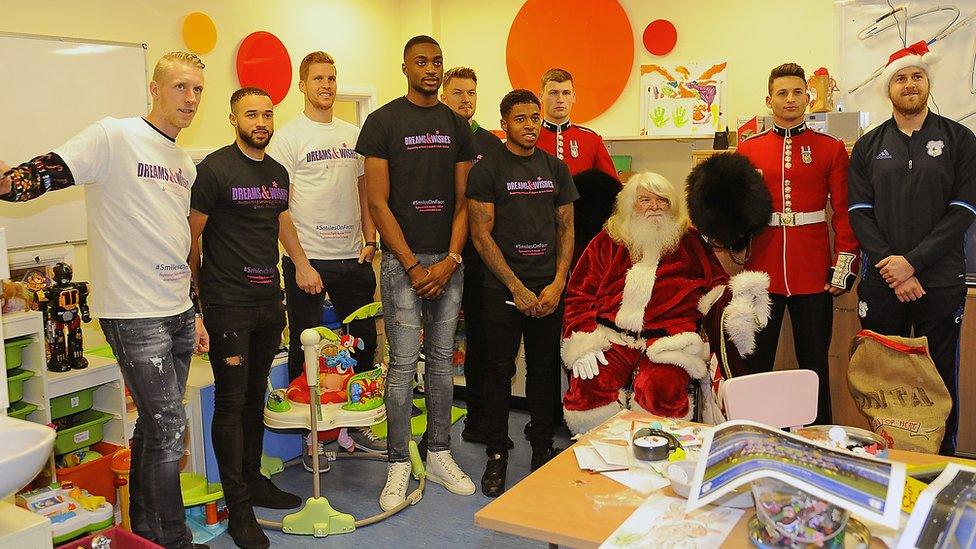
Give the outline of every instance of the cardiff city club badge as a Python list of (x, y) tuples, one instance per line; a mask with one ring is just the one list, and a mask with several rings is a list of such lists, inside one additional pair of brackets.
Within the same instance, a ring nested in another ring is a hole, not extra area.
[(812, 151), (810, 146), (801, 146), (801, 155), (802, 161), (806, 164), (812, 164)]
[(570, 149), (571, 155), (574, 159), (579, 157), (579, 151), (578, 142), (575, 140), (570, 140)]
[(937, 157), (941, 155), (943, 151), (944, 146), (944, 142), (941, 140), (931, 140), (926, 144), (927, 152), (931, 157)]

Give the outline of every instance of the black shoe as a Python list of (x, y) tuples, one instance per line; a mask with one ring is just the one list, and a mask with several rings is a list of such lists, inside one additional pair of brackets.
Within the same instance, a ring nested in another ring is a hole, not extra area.
[(244, 549), (266, 549), (270, 547), (270, 543), (269, 539), (258, 524), (251, 507), (244, 505), (230, 511), (227, 530), (237, 547)]
[(530, 440), (530, 434), (532, 430), (532, 422), (530, 421), (525, 424), (523, 431), (526, 440)]
[(557, 455), (563, 451), (563, 449), (550, 447), (540, 451), (533, 450), (530, 468), (530, 471), (535, 471), (547, 463)]
[[(466, 424), (461, 434), (462, 439), (468, 442), (480, 444), (486, 444), (487, 442), (484, 431), (483, 429)], [(515, 445), (510, 436), (507, 440), (507, 449), (513, 449)]]
[(269, 479), (259, 474), (257, 478), (248, 481), (249, 495), (252, 506), (274, 509), (294, 509), (300, 507), (302, 503), (302, 499), (298, 496), (284, 491), (280, 489)]
[(507, 468), (507, 458), (499, 454), (494, 454), (488, 459), (485, 470), (481, 480), (482, 492), (489, 497), (498, 497), (505, 491), (505, 487)]

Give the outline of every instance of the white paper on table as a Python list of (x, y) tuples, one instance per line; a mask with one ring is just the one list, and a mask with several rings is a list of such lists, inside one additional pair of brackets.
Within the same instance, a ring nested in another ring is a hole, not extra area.
[(574, 445), (573, 450), (580, 469), (598, 472), (613, 470), (619, 470), (621, 466), (607, 463), (592, 446), (588, 446)]
[(600, 545), (600, 549), (615, 549), (645, 547), (719, 547), (727, 537), (743, 514), (743, 510), (724, 507), (707, 507), (689, 512), (685, 512), (685, 500), (673, 497), (661, 496), (649, 498)]
[(624, 467), (630, 467), (632, 463), (631, 454), (629, 450), (629, 444), (625, 446), (605, 442), (596, 440), (592, 440), (591, 444), (593, 448), (606, 463), (613, 465)]
[(632, 469), (627, 471), (614, 471), (602, 472), (601, 474), (633, 490), (646, 495), (671, 484), (669, 480), (649, 470), (636, 470)]

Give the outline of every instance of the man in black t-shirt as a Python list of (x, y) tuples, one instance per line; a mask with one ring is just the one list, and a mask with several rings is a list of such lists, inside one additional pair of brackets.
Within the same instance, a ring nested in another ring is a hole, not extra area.
[[(469, 239), (461, 254), (465, 264), (462, 303), (462, 310), (466, 343), (464, 361), (465, 395), (467, 411), (461, 436), (465, 441), (485, 444), (484, 406), (482, 401), (484, 364), (487, 354), (482, 306), (482, 289), (484, 276), (490, 276)], [(466, 67), (456, 67), (446, 71), (442, 88), (441, 101), (470, 123), (476, 154), (475, 163), (496, 147), (502, 147), (502, 142), (496, 135), (480, 126), (474, 119), (477, 103), (477, 76), (473, 69)]]
[(488, 153), (471, 171), (467, 191), (470, 225), (474, 246), (493, 275), (484, 278), (483, 307), (488, 345), (488, 360), (484, 377), (484, 401), (486, 405), (488, 462), (481, 483), (484, 494), (493, 498), (504, 492), (507, 466), (508, 417), (511, 379), (515, 372), (515, 358), (521, 341), (524, 336), (527, 369), (526, 392), (533, 427), (529, 434), (532, 447), (531, 470), (538, 469), (559, 452), (553, 448), (554, 414), (562, 314), (562, 297), (569, 271), (574, 241), (573, 202), (579, 197), (566, 164), (535, 146), (541, 126), (540, 101), (531, 91), (518, 89), (506, 94), (501, 103), (502, 127), (507, 133), (506, 145)]
[[(272, 361), (279, 348), (285, 320), (278, 268), (278, 244), (280, 228), (281, 242), (296, 265), (298, 284), (306, 291), (321, 291), (321, 280), (306, 258), (287, 210), (289, 185), (286, 168), (263, 153), (274, 132), (272, 100), (263, 89), (243, 88), (232, 94), (230, 119), (237, 133), (235, 142), (210, 154), (200, 163), (191, 196), (189, 221), (191, 230), (190, 266), (203, 306), (204, 324), (211, 336), (210, 359), (216, 382), (212, 439), (229, 516), (228, 530), (239, 547), (269, 547), (269, 540), (257, 523), (251, 506), (287, 509), (301, 506), (300, 497), (282, 491), (259, 472), (263, 443), (263, 408), (266, 382)], [(203, 262), (201, 267), (201, 234), (203, 242)]]
[(472, 481), (458, 466), (450, 454), (451, 407), (453, 398), (453, 344), (461, 298), (463, 273), (461, 251), (467, 236), (466, 202), (464, 192), (471, 160), (475, 157), (469, 124), (436, 99), (443, 74), (443, 57), (438, 43), (430, 36), (417, 36), (408, 41), (404, 49), (402, 70), (408, 81), (408, 92), (369, 115), (361, 131), (355, 151), (364, 156), (368, 207), (382, 239), (381, 287), (386, 333), (390, 346), (390, 363), (387, 377), (385, 399), (388, 422), (388, 477), (379, 501), (385, 511), (404, 502), (410, 469), (408, 448), (411, 432), (412, 386), (421, 347), (421, 327), (425, 352), (425, 383), (429, 448), (426, 478), (460, 495), (470, 495), (477, 491)]

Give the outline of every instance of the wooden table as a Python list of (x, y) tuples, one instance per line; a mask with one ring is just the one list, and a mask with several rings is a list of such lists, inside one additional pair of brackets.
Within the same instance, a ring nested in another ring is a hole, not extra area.
[[(474, 517), (475, 524), (488, 529), (546, 542), (552, 546), (561, 545), (581, 548), (598, 547), (638, 508), (637, 498), (633, 503), (614, 506), (596, 504), (593, 498), (633, 491), (602, 475), (579, 470), (574, 453), (570, 448), (508, 490), (501, 496), (477, 512)], [(755, 510), (746, 509), (744, 514), (722, 546), (732, 548), (753, 548), (748, 538), (747, 523)], [(926, 464), (947, 460), (942, 456), (892, 450), (889, 458), (911, 464)], [(669, 486), (654, 493), (651, 497), (659, 495), (676, 496)], [(884, 543), (874, 538), (870, 547), (885, 547)], [(656, 418), (648, 416), (646, 421), (652, 421)], [(588, 439), (584, 436), (581, 442), (585, 444)], [(963, 463), (967, 460), (953, 460)]]

